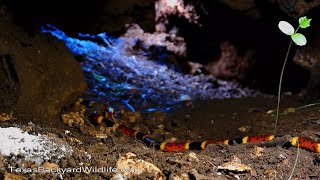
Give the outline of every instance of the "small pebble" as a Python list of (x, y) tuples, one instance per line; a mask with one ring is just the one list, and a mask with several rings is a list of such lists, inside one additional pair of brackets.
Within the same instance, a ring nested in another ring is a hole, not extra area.
[(59, 163), (59, 166), (63, 168), (66, 168), (68, 166), (68, 162), (64, 159), (61, 159)]
[(68, 161), (68, 165), (71, 167), (76, 167), (77, 165), (73, 157), (71, 157)]
[(185, 117), (185, 121), (189, 121), (193, 119), (192, 118), (190, 115), (186, 115)]

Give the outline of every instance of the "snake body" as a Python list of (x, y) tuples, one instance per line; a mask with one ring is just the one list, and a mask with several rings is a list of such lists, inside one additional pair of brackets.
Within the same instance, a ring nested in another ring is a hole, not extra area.
[[(127, 136), (135, 138), (143, 142), (146, 146), (150, 147), (154, 147), (155, 149), (160, 150), (167, 152), (178, 152), (186, 150), (201, 150), (205, 149), (208, 145), (213, 144), (221, 144), (232, 145), (250, 143), (254, 143), (274, 140), (276, 136), (272, 135), (250, 136), (246, 136), (242, 138), (230, 139), (214, 141), (212, 140), (208, 140), (200, 142), (159, 142), (149, 138), (148, 134), (138, 131), (132, 129), (120, 123), (114, 122), (114, 110), (107, 105), (103, 105), (103, 110), (98, 111), (94, 111), (89, 115), (89, 119), (91, 123), (95, 124), (99, 124), (104, 123), (108, 127), (112, 127), (112, 131), (118, 131)], [(297, 147), (311, 151), (311, 152), (320, 153), (320, 143), (311, 139), (295, 136), (293, 136), (283, 145), (288, 146)], [(97, 102), (82, 99), (80, 98), (78, 102), (82, 105), (88, 107), (92, 107)]]

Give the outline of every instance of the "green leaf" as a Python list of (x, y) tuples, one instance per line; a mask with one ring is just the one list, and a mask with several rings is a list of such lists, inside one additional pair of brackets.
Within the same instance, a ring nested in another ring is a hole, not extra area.
[(310, 23), (312, 19), (308, 19), (305, 15), (304, 17), (300, 17), (299, 20), (299, 27), (304, 28), (306, 28), (310, 26)]
[(299, 33), (294, 33), (296, 34), (292, 34), (291, 37), (292, 39), (295, 43), (296, 44), (300, 46), (302, 46), (306, 45), (307, 41), (305, 36), (303, 34)]
[(285, 34), (289, 35), (293, 35), (295, 30), (294, 30), (293, 26), (289, 23), (285, 21), (280, 21), (278, 25), (279, 29)]

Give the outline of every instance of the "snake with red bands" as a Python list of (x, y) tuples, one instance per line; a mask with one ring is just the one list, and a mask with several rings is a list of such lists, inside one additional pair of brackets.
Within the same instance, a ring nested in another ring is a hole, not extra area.
[[(246, 137), (228, 140), (224, 140), (214, 141), (210, 140), (199, 142), (159, 142), (155, 141), (148, 137), (148, 135), (136, 130), (131, 129), (120, 123), (114, 122), (114, 109), (106, 105), (102, 104), (103, 111), (99, 112), (97, 111), (93, 112), (90, 116), (90, 121), (94, 124), (99, 124), (104, 123), (108, 127), (112, 127), (113, 131), (117, 130), (123, 134), (137, 139), (142, 141), (145, 145), (149, 147), (153, 147), (158, 150), (169, 152), (178, 152), (186, 150), (202, 150), (206, 148), (210, 144), (223, 144), (230, 145), (250, 143), (255, 143), (259, 142), (270, 141), (276, 137), (273, 135), (251, 136), (246, 136)], [(320, 143), (315, 141), (311, 139), (294, 136), (285, 144), (290, 146), (297, 147), (308, 150), (313, 152), (320, 153)], [(92, 107), (96, 102), (92, 101), (84, 100), (80, 98), (78, 102), (82, 105), (88, 107)]]

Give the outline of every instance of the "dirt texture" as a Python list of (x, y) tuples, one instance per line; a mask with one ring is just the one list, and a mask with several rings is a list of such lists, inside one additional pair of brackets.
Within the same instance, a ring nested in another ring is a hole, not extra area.
[(0, 110), (3, 112), (12, 112), (17, 116), (28, 119), (44, 119), (53, 120), (58, 118), (62, 110), (61, 108), (81, 94), (85, 90), (86, 86), (84, 75), (78, 63), (70, 52), (66, 49), (64, 44), (54, 39), (39, 33), (34, 36), (28, 34), (13, 24), (10, 15), (7, 14), (6, 10), (2, 8), (0, 12), (0, 75), (1, 82), (0, 89)]
[[(41, 179), (48, 179), (53, 178), (62, 179), (90, 179), (126, 177), (130, 179), (171, 179), (175, 178), (188, 179), (288, 179), (297, 156), (298, 149), (293, 147), (284, 148), (277, 140), (273, 143), (243, 144), (231, 146), (225, 145), (209, 145), (204, 151), (188, 151), (177, 153), (162, 152), (146, 146), (141, 142), (108, 129), (103, 126), (93, 127), (86, 123), (80, 126), (70, 127), (61, 123), (53, 125), (49, 124), (44, 127), (35, 126), (27, 133), (51, 133), (56, 134), (57, 139), (70, 145), (73, 150), (73, 155), (60, 159), (54, 157), (49, 160), (44, 160), (40, 166), (19, 157), (12, 156), (6, 157), (2, 156), (1, 174), (7, 178), (14, 174), (22, 178)], [(150, 137), (156, 140), (173, 139), (177, 141), (187, 140), (196, 140), (233, 138), (248, 135), (270, 134), (273, 130), (274, 117), (266, 112), (274, 107), (275, 98), (267, 97), (258, 97), (254, 98), (232, 99), (220, 101), (194, 102), (192, 106), (186, 107), (182, 104), (168, 114), (159, 113), (140, 114), (127, 112), (117, 115), (116, 119), (134, 129), (152, 133)], [(320, 126), (317, 122), (320, 116), (319, 107), (311, 107), (281, 116), (278, 127), (278, 134), (288, 134), (319, 139)], [(297, 164), (294, 170), (293, 179), (320, 179), (320, 158), (319, 154), (300, 149)], [(35, 167), (58, 168), (77, 168), (84, 167), (101, 168), (95, 172), (87, 172), (45, 173), (34, 172), (24, 173), (12, 171), (9, 167), (22, 168)], [(300, 106), (299, 97), (293, 96), (285, 96), (283, 106), (287, 108)], [(12, 126), (12, 122), (8, 121), (7, 123), (2, 123), (1, 126)], [(26, 122), (16, 120), (17, 125), (26, 124)], [(125, 172), (127, 168), (131, 173)]]

